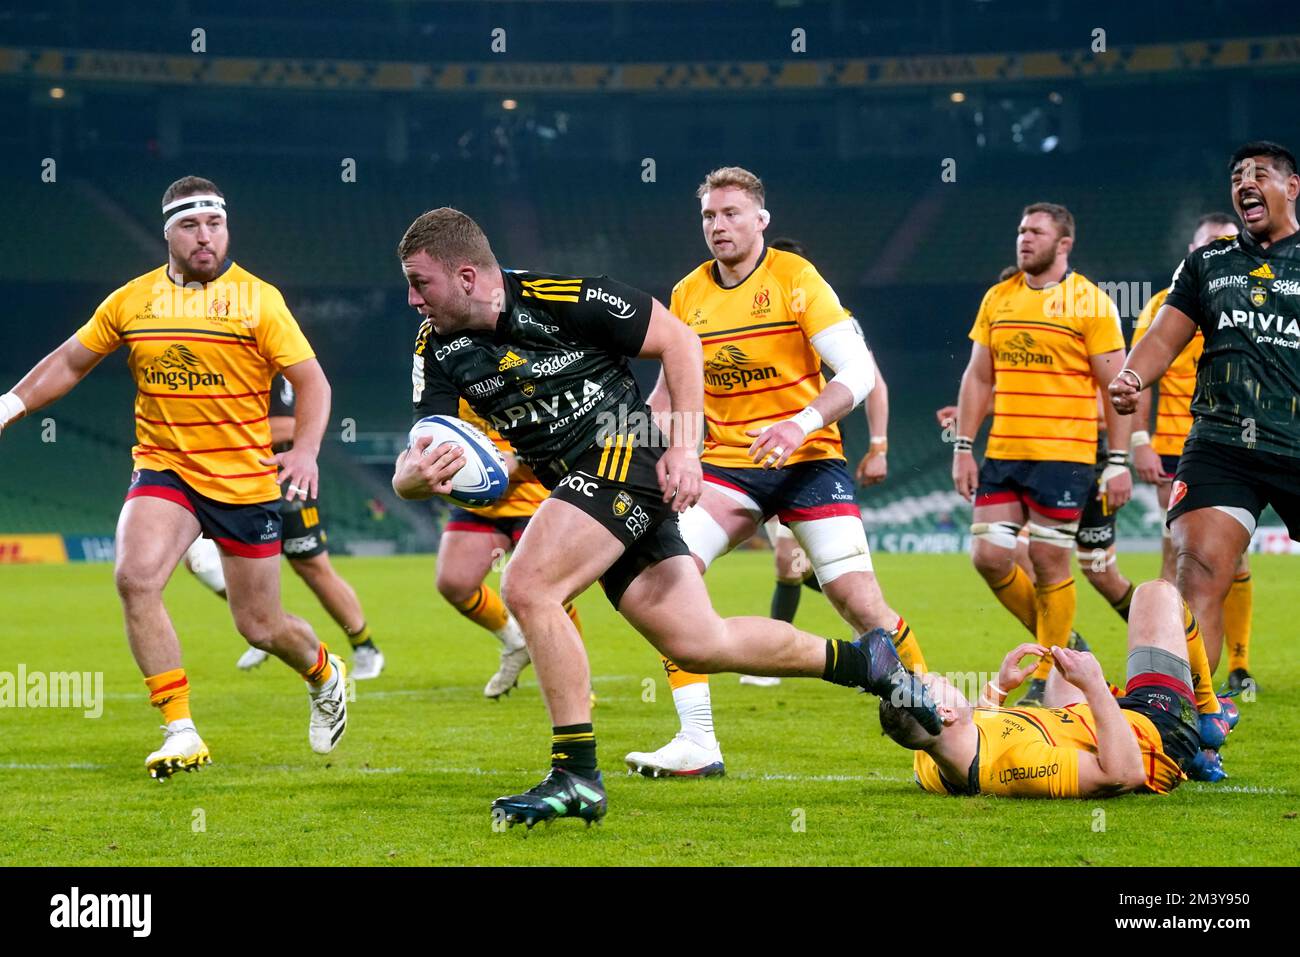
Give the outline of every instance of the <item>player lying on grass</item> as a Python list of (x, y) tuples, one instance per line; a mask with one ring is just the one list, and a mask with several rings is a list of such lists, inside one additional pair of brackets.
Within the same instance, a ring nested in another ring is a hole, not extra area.
[[(914, 769), (918, 785), (931, 793), (959, 795), (991, 794), (1025, 797), (1107, 797), (1137, 791), (1167, 794), (1188, 776), (1201, 777), (1203, 763), (1214, 759), (1203, 754), (1183, 622), (1183, 605), (1175, 586), (1158, 579), (1137, 588), (1130, 608), (1126, 694), (1116, 699), (1094, 655), (1065, 648), (1045, 649), (1057, 666), (1050, 672), (1042, 709), (1002, 708), (1003, 700), (1033, 672), (1044, 649), (1035, 643), (1022, 643), (1004, 658), (996, 683), (988, 682), (974, 707), (948, 679), (933, 673), (923, 679), (938, 704), (943, 727), (939, 734), (930, 734), (903, 709), (882, 698), (879, 709), (883, 732), (903, 747), (916, 751)], [(1023, 668), (1018, 662), (1027, 657), (1035, 659)]]

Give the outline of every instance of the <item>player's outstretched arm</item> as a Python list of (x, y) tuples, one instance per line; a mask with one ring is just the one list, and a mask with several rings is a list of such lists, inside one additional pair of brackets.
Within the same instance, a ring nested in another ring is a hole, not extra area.
[(703, 421), (703, 353), (699, 337), (655, 299), (645, 339), (637, 357), (660, 359), (663, 384), (669, 398), (669, 448), (655, 466), (665, 503), (672, 500), (674, 511), (681, 512), (698, 501), (702, 487), (702, 472), (698, 453)]
[(1121, 415), (1130, 415), (1136, 411), (1138, 393), (1156, 382), (1168, 369), (1170, 365), (1192, 339), (1197, 327), (1191, 318), (1173, 306), (1166, 304), (1161, 307), (1149, 329), (1134, 347), (1121, 371), (1109, 384), (1109, 394), (1114, 407)]
[(887, 440), (889, 416), (889, 397), (888, 386), (872, 353), (872, 360), (875, 384), (867, 396), (864, 406), (869, 428), (870, 444), (868, 452), (858, 465), (856, 479), (861, 485), (873, 485), (885, 480), (887, 473)]
[(1078, 786), (1080, 797), (1099, 797), (1114, 796), (1135, 790), (1146, 783), (1141, 752), (1131, 728), (1105, 681), (1099, 662), (1092, 654), (1055, 647), (1052, 652), (1055, 665), (1067, 681), (1082, 691), (1096, 721), (1098, 753), (1079, 755)]
[(993, 399), (994, 383), (994, 370), (992, 354), (988, 347), (978, 342), (973, 342), (970, 359), (961, 379), (954, 444), (953, 477), (955, 490), (967, 500), (972, 500), (978, 483), (978, 466), (974, 459), (972, 448), (974, 438)]
[(292, 386), (296, 397), (294, 416), (293, 449), (261, 460), (265, 464), (275, 464), (280, 467), (279, 482), (287, 488), (286, 500), (317, 498), (319, 476), (317, 459), (330, 411), (331, 387), (318, 361), (313, 358), (286, 367), (281, 371)]
[(97, 365), (104, 355), (87, 348), (74, 335), (41, 360), (14, 387), (10, 392), (0, 396), (0, 431), (13, 421), (52, 403), (66, 394)]

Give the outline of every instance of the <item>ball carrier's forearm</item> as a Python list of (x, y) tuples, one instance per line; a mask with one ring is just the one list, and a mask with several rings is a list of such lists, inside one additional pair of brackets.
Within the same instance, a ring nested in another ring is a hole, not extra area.
[(642, 352), (642, 358), (658, 358), (661, 364), (659, 379), (648, 401), (656, 422), (669, 440), (671, 446), (683, 448), (692, 453), (697, 452), (703, 431), (703, 352), (698, 337), (674, 318), (677, 329), (662, 337), (662, 345), (647, 343), (651, 348)]

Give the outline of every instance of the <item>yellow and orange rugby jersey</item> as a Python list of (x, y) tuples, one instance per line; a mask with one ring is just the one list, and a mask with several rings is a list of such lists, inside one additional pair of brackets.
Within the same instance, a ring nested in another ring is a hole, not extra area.
[(1088, 357), (1125, 348), (1117, 310), (1108, 296), (1081, 274), (1070, 272), (1060, 284), (1041, 290), (1029, 287), (1022, 272), (988, 289), (968, 337), (990, 349), (993, 361), (995, 389), (994, 416), (985, 454), (992, 459), (1094, 463), (1097, 439), (1097, 388)]
[[(1152, 448), (1158, 455), (1181, 455), (1186, 438), (1193, 422), (1191, 403), (1195, 388), (1197, 366), (1204, 347), (1204, 338), (1199, 326), (1190, 341), (1173, 361), (1159, 380), (1156, 429), (1152, 437)], [(1131, 344), (1135, 347), (1151, 326), (1169, 291), (1167, 288), (1155, 293), (1140, 313)], [(1145, 429), (1149, 423), (1137, 423), (1134, 428)]]
[[(460, 505), (476, 514), (491, 518), (514, 518), (531, 516), (550, 493), (529, 468), (521, 461), (511, 479), (508, 488), (499, 500), (487, 506), (475, 507)], [(476, 414), (463, 398), (459, 400), (458, 417), (473, 425), (489, 437), (502, 453), (514, 455), (513, 447), (485, 420)]]
[(132, 453), (136, 469), (172, 470), (199, 493), (230, 505), (266, 502), (280, 497), (275, 468), (258, 462), (272, 453), (268, 411), (271, 380), (281, 369), (315, 357), (312, 349), (275, 287), (231, 262), (219, 278), (205, 285), (178, 286), (162, 267), (130, 281), (109, 295), (75, 335), (91, 351), (106, 355), (125, 343), (128, 348), (128, 365), (137, 386), (135, 409), (137, 441)]
[[(1078, 769), (1080, 753), (1097, 754), (1096, 722), (1089, 705), (1077, 702), (1062, 709), (975, 709), (973, 719), (979, 735), (978, 768), (978, 793), (1017, 797), (1060, 798), (1079, 797)], [(1163, 751), (1161, 739), (1153, 723), (1143, 715), (1126, 710), (1122, 711), (1141, 750), (1147, 788), (1160, 795), (1172, 791), (1185, 777), (1176, 762)], [(924, 790), (940, 794), (974, 792), (946, 784), (935, 762), (925, 752), (917, 751), (913, 762), (916, 780)]]
[[(699, 335), (704, 351), (704, 407), (707, 429), (702, 462), (735, 469), (757, 467), (747, 453), (755, 438), (745, 434), (747, 430), (765, 428), (804, 409), (827, 384), (821, 373), (822, 360), (810, 343), (812, 336), (850, 317), (835, 293), (810, 262), (793, 253), (768, 248), (752, 273), (736, 287), (724, 288), (717, 279), (713, 260), (706, 262), (675, 284), (669, 310)], [(815, 460), (844, 458), (839, 429), (833, 424), (811, 432), (802, 446), (788, 460), (789, 464)]]

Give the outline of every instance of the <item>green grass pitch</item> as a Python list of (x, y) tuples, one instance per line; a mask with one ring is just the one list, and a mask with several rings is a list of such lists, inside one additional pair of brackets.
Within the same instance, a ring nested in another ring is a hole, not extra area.
[[(1300, 651), (1287, 622), (1300, 602), (1295, 558), (1256, 556), (1253, 667), (1262, 689), (1224, 751), (1230, 779), (1219, 786), (1187, 783), (1169, 797), (1130, 796), (1106, 802), (944, 798), (921, 793), (911, 781), (910, 756), (880, 736), (873, 700), (814, 680), (787, 679), (778, 689), (741, 688), (732, 674), (713, 679), (717, 725), (729, 771), (726, 779), (657, 781), (624, 775), (622, 755), (662, 745), (677, 727), (669, 691), (655, 652), (611, 611), (597, 589), (580, 599), (599, 703), (594, 715), (611, 810), (603, 826), (588, 829), (575, 821), (495, 832), (488, 809), (492, 798), (533, 785), (548, 763), (548, 722), (531, 669), (508, 700), (484, 701), (481, 686), (495, 668), (496, 642), (445, 606), (432, 589), (433, 557), (335, 560), (359, 593), (389, 665), (380, 679), (359, 684), (347, 735), (333, 755), (316, 757), (307, 746), (303, 682), (274, 660), (246, 675), (233, 666), (243, 647), (222, 604), (182, 571), (171, 582), (166, 598), (184, 645), (195, 719), (215, 758), (210, 768), (160, 784), (146, 777), (142, 759), (158, 744), (158, 720), (126, 647), (109, 565), (0, 568), (0, 671), (104, 671), (105, 707), (97, 720), (71, 710), (0, 710), (0, 864), (256, 865), (260, 864), (457, 865), (1216, 865), (1293, 864), (1300, 856)], [(912, 621), (933, 669), (992, 671), (1021, 634), (961, 556), (880, 555), (877, 566), (888, 599)], [(709, 574), (709, 586), (723, 614), (765, 614), (772, 580), (770, 553), (744, 552), (721, 560)], [(1078, 623), (1113, 680), (1123, 676), (1123, 624), (1080, 578)], [(286, 602), (338, 648), (342, 635), (286, 567)], [(812, 631), (842, 638), (846, 631), (820, 596), (806, 590), (797, 623)], [(1121, 567), (1138, 581), (1156, 574), (1156, 555), (1121, 555)]]

